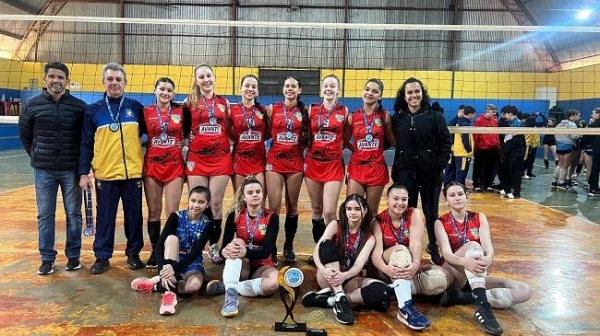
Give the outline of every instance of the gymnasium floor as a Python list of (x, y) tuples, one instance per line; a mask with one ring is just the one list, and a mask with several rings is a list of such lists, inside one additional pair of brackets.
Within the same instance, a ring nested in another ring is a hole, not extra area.
[[(25, 153), (18, 151), (0, 151), (0, 208), (2, 228), (0, 245), (0, 335), (156, 335), (273, 335), (272, 326), (285, 315), (283, 306), (277, 297), (240, 300), (240, 315), (231, 320), (219, 316), (223, 297), (209, 298), (199, 295), (187, 300), (179, 300), (176, 316), (164, 317), (158, 314), (160, 299), (158, 294), (137, 293), (128, 287), (134, 277), (154, 275), (151, 270), (131, 271), (125, 265), (122, 217), (118, 222), (117, 246), (110, 270), (100, 276), (89, 275), (89, 266), (93, 263), (92, 238), (83, 237), (82, 270), (75, 272), (64, 272), (64, 212), (58, 210), (57, 265), (54, 275), (41, 277), (35, 273), (40, 264), (37, 247), (36, 209), (31, 172)], [(524, 281), (532, 286), (534, 293), (530, 301), (505, 311), (496, 311), (496, 316), (502, 325), (506, 335), (600, 335), (597, 311), (600, 307), (600, 243), (600, 199), (587, 199), (583, 188), (576, 188), (575, 192), (549, 192), (550, 172), (538, 166), (534, 172), (539, 176), (523, 183), (523, 200), (505, 200), (492, 193), (471, 194), (470, 209), (486, 213), (491, 223), (496, 257), (490, 273)], [(366, 311), (357, 313), (355, 326), (343, 326), (335, 322), (331, 310), (306, 309), (299, 302), (295, 310), (296, 319), (313, 327), (325, 328), (330, 335), (408, 335), (413, 333), (395, 319), (395, 306), (386, 313)], [(473, 308), (465, 306), (446, 308), (419, 299), (418, 307), (433, 323), (422, 335), (483, 335), (472, 318)], [(301, 226), (295, 249), (302, 260), (295, 265), (302, 269), (307, 277), (301, 288), (303, 292), (315, 288), (314, 270), (304, 262), (313, 249), (310, 231), (310, 203), (304, 187), (300, 200)], [(209, 276), (219, 276), (220, 269), (207, 263)], [(228, 187), (225, 204), (229, 204), (233, 195)], [(146, 260), (150, 249), (148, 245), (141, 256)], [(447, 211), (442, 203), (439, 211)]]

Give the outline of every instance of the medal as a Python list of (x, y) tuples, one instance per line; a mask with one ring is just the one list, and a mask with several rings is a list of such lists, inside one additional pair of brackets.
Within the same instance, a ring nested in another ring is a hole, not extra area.
[(124, 96), (121, 96), (117, 113), (114, 115), (109, 101), (108, 96), (105, 96), (105, 102), (112, 122), (109, 125), (109, 129), (113, 132), (117, 132), (120, 128), (119, 123), (120, 117), (119, 119), (120, 113), (120, 111), (124, 101)]
[(163, 123), (163, 118), (162, 118), (158, 104), (157, 105), (156, 103), (155, 108), (157, 115), (157, 121), (158, 121), (161, 132), (160, 138), (162, 141), (166, 141), (168, 137), (167, 136), (167, 132), (170, 124), (172, 112), (172, 108), (171, 104), (169, 104), (167, 117), (167, 121)]
[(351, 267), (351, 259), (352, 258), (348, 257), (346, 259), (346, 267), (349, 268)]
[(349, 229), (346, 233), (345, 237), (346, 243), (345, 241), (346, 249), (345, 253), (346, 263), (346, 267), (348, 267), (349, 268), (352, 262), (356, 255), (358, 246), (360, 242), (362, 233), (360, 230), (357, 233), (354, 243), (352, 247), (350, 245), (350, 233)]
[(464, 228), (462, 234), (460, 231), (457, 224), (455, 219), (452, 214), (450, 215), (451, 223), (453, 224), (455, 231), (457, 235), (460, 239), (463, 246), (469, 242), (468, 235), (468, 213), (466, 213), (464, 218), (463, 227)]
[(295, 108), (295, 106), (292, 110), (292, 114), (291, 118), (288, 114), (288, 111), (286, 106), (284, 104), (284, 114), (286, 126), (286, 131), (287, 129), (286, 135), (286, 139), (291, 140), (293, 137), (292, 128), (293, 120)]
[[(248, 247), (251, 251), (254, 247), (254, 237), (256, 229), (259, 224), (262, 214), (262, 208), (261, 208), (258, 213), (255, 219), (256, 220), (251, 220), (250, 215), (248, 209), (246, 209), (246, 230), (248, 237)], [(253, 224), (252, 226), (250, 225)]]
[(373, 141), (374, 137), (373, 138), (372, 132), (375, 120), (376, 119), (375, 112), (373, 112), (372, 120), (370, 124), (368, 124), (367, 120), (367, 116), (365, 111), (363, 108), (363, 119), (366, 130), (367, 135), (366, 133), (365, 139), (368, 143), (369, 142)]
[(250, 111), (248, 114), (246, 108), (243, 104), (244, 103), (240, 103), (241, 108), (244, 115), (244, 118), (246, 122), (248, 130), (248, 135), (252, 134), (251, 133), (251, 130), (255, 123), (254, 120), (255, 115), (254, 108), (255, 107), (249, 107)]
[(318, 120), (317, 124), (319, 132), (320, 133), (321, 133), (324, 126), (324, 125), (329, 118), (333, 110), (335, 109), (336, 105), (336, 104), (333, 105), (327, 112), (327, 113), (323, 119), (322, 120), (324, 106), (322, 103), (321, 106), (318, 116)]
[(208, 105), (208, 103), (205, 97), (201, 95), (201, 99), (208, 113), (209, 119), (209, 124), (213, 126), (217, 124), (217, 119), (215, 118), (216, 98), (217, 97), (213, 96), (212, 101), (212, 110)]

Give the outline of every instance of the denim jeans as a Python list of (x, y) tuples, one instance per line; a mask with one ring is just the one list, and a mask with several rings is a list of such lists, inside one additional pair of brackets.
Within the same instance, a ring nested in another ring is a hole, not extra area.
[(55, 248), (55, 219), (58, 187), (60, 186), (63, 197), (63, 202), (66, 215), (66, 244), (65, 253), (68, 258), (76, 258), (80, 257), (81, 245), (82, 223), (81, 202), (82, 204), (82, 192), (79, 186), (79, 177), (76, 170), (64, 171), (57, 171), (40, 169), (36, 168), (34, 171), (34, 180), (38, 213), (39, 249), (42, 261), (54, 261), (57, 254)]

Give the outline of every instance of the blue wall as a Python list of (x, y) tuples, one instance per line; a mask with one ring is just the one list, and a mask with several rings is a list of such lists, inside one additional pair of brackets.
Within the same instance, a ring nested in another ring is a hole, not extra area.
[(0, 100), (2, 100), (2, 96), (4, 95), (4, 100), (7, 101), (11, 100), (15, 98), (21, 98), (21, 92), (20, 90), (6, 89), (1, 89), (0, 87)]
[(575, 109), (581, 112), (581, 119), (587, 122), (591, 115), (591, 111), (595, 108), (600, 107), (600, 98), (595, 98), (591, 99), (572, 100), (558, 101), (556, 106), (564, 111), (568, 109)]

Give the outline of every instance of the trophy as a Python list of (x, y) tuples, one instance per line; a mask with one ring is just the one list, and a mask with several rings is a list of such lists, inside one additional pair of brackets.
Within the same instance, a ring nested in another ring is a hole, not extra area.
[(84, 235), (87, 237), (93, 236), (96, 232), (94, 224), (93, 212), (92, 193), (91, 188), (87, 188), (89, 189), (83, 192), (85, 207), (86, 227), (84, 230)]
[(274, 326), (274, 331), (287, 332), (306, 332), (306, 323), (299, 323), (295, 321), (293, 314), (293, 310), (298, 298), (299, 287), (302, 283), (304, 279), (304, 276), (301, 270), (297, 268), (290, 268), (289, 266), (285, 266), (279, 271), (278, 280), (280, 297), (286, 309), (286, 314), (282, 322), (276, 322)]

